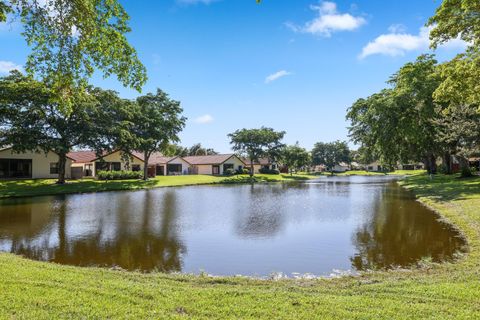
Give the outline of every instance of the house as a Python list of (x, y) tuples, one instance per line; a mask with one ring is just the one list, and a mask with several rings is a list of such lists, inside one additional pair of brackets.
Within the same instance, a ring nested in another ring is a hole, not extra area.
[(474, 157), (467, 159), (469, 160), (469, 164), (471, 168), (476, 168), (476, 170), (480, 170), (480, 157)]
[[(255, 174), (259, 174), (261, 169), (272, 170), (277, 170), (279, 169), (278, 164), (274, 162), (267, 158), (261, 158), (257, 161), (253, 161), (253, 169)], [(245, 167), (246, 169), (250, 169), (251, 165), (250, 160), (246, 158), (242, 158), (241, 160), (245, 163)]]
[(216, 155), (194, 156), (187, 156), (182, 159), (191, 165), (189, 173), (192, 174), (217, 175), (222, 175), (229, 169), (238, 170), (242, 170), (246, 165), (241, 159), (234, 154), (225, 154), (221, 155)]
[[(54, 179), (58, 178), (59, 167), (58, 166), (58, 155), (53, 152), (32, 151), (21, 153), (17, 153), (13, 152), (12, 147), (0, 149), (0, 179)], [(65, 178), (70, 178), (71, 166), (74, 160), (67, 156), (65, 172), (66, 172)]]
[(397, 168), (399, 169), (397, 170), (420, 170), (424, 169), (424, 164), (422, 163), (411, 163), (409, 164), (399, 164)]
[(367, 171), (379, 172), (383, 171), (383, 168), (378, 161), (376, 161), (371, 163), (365, 166)]
[(334, 166), (332, 171), (337, 172), (345, 172), (350, 170), (350, 165), (344, 162), (341, 162), (341, 163)]
[[(98, 157), (94, 151), (77, 151), (67, 154), (75, 160), (72, 166), (72, 177), (76, 178), (91, 177), (95, 177), (99, 171), (119, 171), (123, 170), (140, 171), (144, 171), (144, 157), (143, 153), (137, 152), (133, 152), (126, 157), (122, 156), (122, 152), (117, 150)], [(160, 175), (176, 175), (187, 174), (191, 165), (180, 157), (166, 157), (157, 152), (151, 155), (148, 162), (148, 176), (153, 177)]]

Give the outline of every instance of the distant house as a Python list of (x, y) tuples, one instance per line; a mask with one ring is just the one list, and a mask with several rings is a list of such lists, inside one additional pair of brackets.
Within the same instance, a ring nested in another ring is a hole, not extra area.
[[(0, 179), (54, 179), (58, 178), (59, 169), (58, 164), (58, 155), (53, 152), (32, 151), (21, 153), (17, 153), (13, 152), (12, 147), (0, 149)], [(71, 167), (73, 160), (68, 156), (65, 169), (66, 173), (65, 177), (70, 178)]]
[(332, 169), (332, 171), (337, 172), (345, 172), (350, 170), (350, 165), (344, 162), (340, 162), (342, 163), (335, 165)]
[(468, 159), (469, 161), (469, 163), (470, 167), (475, 168), (478, 170), (480, 170), (480, 157), (473, 157)]
[(239, 170), (243, 169), (246, 165), (242, 160), (234, 154), (225, 154), (221, 155), (192, 156), (183, 157), (183, 160), (191, 165), (190, 170), (191, 174), (218, 175), (222, 175), (229, 169), (235, 170)]
[[(255, 174), (256, 174), (260, 173), (260, 169), (273, 170), (277, 170), (279, 169), (278, 164), (274, 162), (267, 158), (261, 158), (257, 161), (253, 161), (253, 169)], [(245, 163), (245, 167), (246, 169), (250, 169), (251, 165), (250, 160), (245, 158), (240, 159)]]
[(423, 163), (410, 163), (408, 164), (401, 164), (396, 167), (400, 170), (421, 170), (425, 167)]
[(366, 170), (369, 171), (375, 172), (379, 172), (383, 171), (383, 168), (378, 161), (376, 161), (366, 165)]

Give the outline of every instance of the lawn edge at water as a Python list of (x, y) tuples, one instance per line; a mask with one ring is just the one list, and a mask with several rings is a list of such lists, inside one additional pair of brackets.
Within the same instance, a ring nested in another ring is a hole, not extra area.
[(403, 179), (400, 184), (413, 192), (421, 202), (431, 207), (456, 226), (466, 235), (470, 248), (469, 254), (456, 263), (435, 264), (422, 262), (422, 268), (364, 273), (360, 276), (326, 280), (290, 280), (270, 281), (228, 277), (212, 277), (184, 275), (144, 274), (95, 268), (79, 268), (29, 260), (10, 254), (0, 254), (0, 318), (185, 318), (317, 318), (328, 319), (349, 318), (376, 319), (439, 318), (480, 318), (480, 312), (480, 249), (480, 218), (477, 213), (480, 202), (480, 178), (461, 180), (455, 176), (447, 177), (443, 176), (435, 177), (433, 181), (424, 175)]
[[(199, 175), (175, 176), (156, 177), (147, 181), (137, 180), (101, 181), (93, 179), (69, 180), (65, 185), (59, 185), (55, 184), (56, 179), (14, 180), (0, 180), (0, 199), (17, 198), (39, 196), (47, 196), (77, 194), (118, 191), (131, 191), (170, 187), (181, 187), (207, 185), (225, 185), (240, 184), (263, 183), (278, 183), (285, 182), (304, 181), (316, 179), (323, 177), (331, 177), (330, 174), (314, 175), (306, 173), (300, 173), (298, 174), (283, 174), (277, 175), (257, 174), (252, 178), (247, 175), (241, 175), (229, 177), (221, 176)], [(379, 173), (363, 171), (352, 171), (345, 173), (337, 174), (331, 176), (385, 176), (385, 173)], [(414, 175), (422, 173), (417, 171), (395, 171), (387, 175)]]
[(304, 174), (286, 175), (288, 174), (274, 175), (259, 174), (251, 178), (247, 175), (234, 176), (230, 177), (202, 175), (173, 176), (157, 177), (148, 181), (136, 180), (99, 181), (94, 179), (70, 180), (64, 185), (59, 185), (55, 183), (56, 179), (14, 180), (8, 180), (0, 181), (0, 199), (40, 196), (45, 196), (92, 193), (116, 191), (131, 191), (152, 189), (156, 188), (177, 187), (197, 186), (204, 185), (224, 185), (258, 183), (274, 183), (300, 181), (304, 181), (317, 178), (317, 176)]

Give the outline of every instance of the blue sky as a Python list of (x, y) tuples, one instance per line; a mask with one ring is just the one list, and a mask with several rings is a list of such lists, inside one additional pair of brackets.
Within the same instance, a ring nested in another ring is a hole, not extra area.
[[(181, 136), (183, 145), (189, 146), (197, 142), (221, 152), (230, 152), (227, 134), (237, 129), (265, 126), (287, 131), (285, 142), (292, 143), (299, 141), (302, 146), (310, 149), (316, 141), (347, 140), (346, 109), (358, 98), (367, 96), (383, 88), (388, 77), (406, 62), (414, 60), (421, 53), (428, 52), (428, 29), (422, 28), (440, 2), (431, 0), (366, 0), (325, 2), (314, 0), (264, 0), (260, 6), (253, 0), (154, 0), (132, 1), (120, 0), (130, 15), (132, 31), (128, 36), (148, 70), (149, 81), (144, 88), (144, 94), (159, 87), (181, 102), (189, 121)], [(24, 64), (29, 50), (21, 36), (18, 24), (0, 25), (0, 75)], [(91, 83), (102, 87), (117, 90), (124, 98), (135, 98), (139, 93), (122, 87), (114, 78), (104, 79), (96, 75)], [(464, 44), (458, 40), (436, 51), (440, 60), (448, 59), (464, 49)]]

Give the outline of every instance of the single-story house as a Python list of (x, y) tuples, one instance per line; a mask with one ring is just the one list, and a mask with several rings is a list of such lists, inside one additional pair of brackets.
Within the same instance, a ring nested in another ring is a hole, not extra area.
[(402, 164), (398, 165), (398, 170), (421, 170), (425, 167), (423, 163), (411, 163), (409, 164)]
[(379, 172), (383, 171), (383, 168), (378, 161), (376, 161), (366, 165), (366, 170), (368, 171)]
[[(72, 165), (72, 177), (76, 178), (91, 177), (95, 177), (98, 171), (119, 171), (123, 170), (140, 171), (144, 171), (144, 157), (143, 153), (137, 152), (132, 152), (127, 159), (123, 158), (121, 151), (114, 151), (98, 157), (94, 151), (76, 151), (68, 154), (75, 161)], [(190, 164), (180, 157), (166, 157), (159, 153), (153, 153), (149, 159), (149, 176), (152, 177), (159, 175), (175, 175), (188, 174), (189, 170)]]
[(478, 170), (480, 170), (480, 157), (473, 157), (468, 159), (469, 161), (469, 163), (470, 167), (475, 168)]
[(193, 156), (182, 157), (184, 158), (182, 159), (191, 165), (189, 174), (219, 175), (223, 175), (228, 169), (238, 170), (242, 170), (246, 165), (241, 159), (234, 154), (224, 154), (220, 155)]
[[(58, 155), (53, 152), (32, 151), (21, 153), (17, 153), (13, 152), (12, 147), (0, 149), (0, 179), (54, 179), (58, 178)], [(70, 178), (71, 166), (74, 160), (67, 156), (66, 167), (66, 178)]]
[[(256, 174), (260, 173), (260, 169), (274, 170), (278, 170), (279, 168), (277, 163), (271, 161), (270, 159), (266, 158), (261, 158), (257, 161), (253, 161), (253, 169), (255, 174)], [(251, 164), (249, 159), (245, 158), (240, 159), (245, 163), (245, 167), (246, 169), (250, 169)]]
[(334, 172), (345, 172), (350, 170), (350, 165), (344, 162), (341, 162), (341, 163), (334, 166), (333, 169)]

